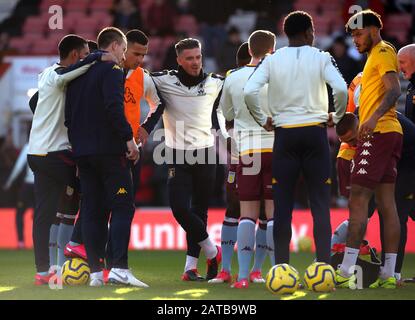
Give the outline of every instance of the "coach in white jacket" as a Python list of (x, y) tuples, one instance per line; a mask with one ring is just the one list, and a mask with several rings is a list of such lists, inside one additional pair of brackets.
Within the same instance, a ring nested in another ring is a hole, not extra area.
[[(305, 12), (297, 11), (289, 14), (284, 21), (284, 30), (289, 40), (289, 46), (278, 50), (273, 54), (265, 58), (248, 81), (244, 89), (245, 101), (252, 115), (259, 124), (269, 131), (275, 129), (275, 140), (273, 150), (273, 169), (274, 223), (275, 264), (289, 263), (289, 246), (291, 238), (291, 224), (296, 182), (301, 171), (306, 182), (314, 224), (314, 233), (317, 261), (330, 263), (330, 241), (331, 231), (329, 206), (330, 202), (330, 163), (329, 148), (326, 130), (327, 124), (337, 123), (344, 114), (347, 102), (347, 86), (332, 57), (327, 53), (313, 47), (314, 31), (312, 17)], [(269, 107), (272, 117), (266, 117), (259, 104), (259, 90), (268, 83), (268, 97)], [(332, 87), (334, 95), (335, 113), (328, 114), (328, 96), (326, 83)]]

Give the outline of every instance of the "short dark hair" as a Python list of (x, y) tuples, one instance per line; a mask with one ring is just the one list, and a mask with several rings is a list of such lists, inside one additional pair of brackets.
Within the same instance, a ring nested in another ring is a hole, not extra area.
[(266, 53), (275, 46), (275, 38), (276, 40), (275, 34), (269, 31), (263, 30), (257, 30), (251, 34), (248, 40), (249, 46), (250, 49), (253, 56), (257, 58), (265, 56)]
[(304, 33), (311, 28), (313, 28), (313, 21), (311, 15), (306, 12), (302, 11), (295, 11), (290, 13), (284, 18), (283, 29), (288, 38), (291, 38)]
[[(380, 15), (372, 10), (369, 9), (358, 12), (351, 17), (346, 24), (345, 27), (347, 33), (351, 33), (352, 30), (365, 28), (370, 26), (374, 26), (380, 29), (384, 28), (383, 27), (383, 24)], [(359, 25), (360, 20), (361, 21), (361, 25)]]
[(64, 36), (60, 41), (58, 45), (59, 55), (60, 55), (60, 59), (66, 59), (70, 53), (71, 51), (76, 50), (80, 51), (79, 50), (83, 49), (86, 44), (87, 46), (87, 41), (83, 38), (77, 35), (73, 34), (69, 34), (69, 35)]
[(178, 55), (184, 51), (184, 50), (188, 49), (201, 48), (201, 44), (199, 40), (192, 38), (188, 38), (178, 41), (175, 46), (176, 54)]
[(98, 45), (95, 41), (91, 40), (87, 40), (87, 42), (90, 52), (92, 52), (98, 50)]
[(126, 34), (127, 41), (130, 43), (137, 43), (144, 46), (148, 45), (149, 40), (145, 33), (140, 30), (136, 29), (135, 29), (128, 31)]
[(249, 53), (249, 49), (248, 42), (243, 42), (238, 49), (237, 53), (236, 62), (238, 67), (241, 67), (249, 63), (251, 59), (251, 57)]
[(124, 34), (120, 29), (113, 27), (109, 27), (102, 29), (97, 38), (98, 47), (101, 49), (104, 49), (108, 47), (112, 42), (116, 41), (120, 44), (124, 39), (126, 42), (126, 38)]
[(356, 115), (354, 113), (350, 112), (346, 112), (340, 121), (337, 123), (336, 128), (336, 132), (338, 136), (341, 136), (345, 134), (349, 131), (353, 129), (353, 127), (358, 119)]

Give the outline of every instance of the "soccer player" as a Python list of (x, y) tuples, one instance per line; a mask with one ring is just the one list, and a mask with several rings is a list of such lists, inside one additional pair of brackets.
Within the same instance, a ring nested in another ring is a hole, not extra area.
[(405, 107), (405, 116), (415, 123), (415, 44), (410, 44), (400, 49), (398, 53), (398, 58), (399, 68), (402, 73), (404, 78), (409, 81), (407, 89), (407, 93)]
[[(264, 56), (273, 52), (275, 48), (275, 35), (268, 31), (258, 30), (251, 34), (248, 41), (250, 53), (252, 57), (250, 64), (234, 71), (228, 76), (225, 82), (220, 102), (220, 106), (227, 121), (235, 120), (236, 137), (240, 158), (237, 170), (237, 179), (241, 213), (237, 234), (239, 271), (237, 281), (233, 284), (233, 288), (248, 288), (249, 269), (255, 244), (255, 233), (256, 221), (259, 217), (260, 213), (261, 199), (264, 198), (265, 210), (267, 219), (272, 219), (274, 208), (272, 198), (272, 148), (274, 141), (274, 133), (267, 131), (257, 124), (250, 114), (245, 104), (243, 94), (243, 88), (256, 67)], [(261, 107), (267, 112), (266, 90), (265, 87), (262, 93)], [(273, 246), (272, 242), (269, 247)]]
[[(409, 118), (415, 124), (415, 44), (410, 44), (400, 49), (398, 53), (398, 58), (399, 68), (403, 75), (406, 80), (409, 80), (407, 91), (405, 107), (405, 116)], [(403, 237), (406, 241), (406, 229), (401, 228), (401, 246)], [(404, 279), (404, 282), (415, 283), (415, 277)], [(415, 219), (415, 215), (412, 211), (411, 215), (412, 219)], [(399, 265), (399, 255), (396, 263)], [(402, 224), (402, 217), (401, 222)], [(406, 222), (405, 225), (406, 228)]]
[[(314, 30), (312, 17), (303, 11), (295, 11), (286, 16), (284, 22), (284, 31), (288, 37), (289, 45), (264, 58), (245, 86), (244, 92), (246, 104), (257, 122), (268, 131), (275, 129), (275, 140), (273, 150), (273, 165), (274, 227), (275, 264), (289, 263), (289, 248), (291, 237), (291, 225), (295, 186), (300, 173), (303, 174), (307, 186), (314, 225), (314, 234), (317, 261), (329, 263), (331, 230), (330, 219), (330, 159), (326, 128), (327, 123), (337, 123), (344, 114), (347, 101), (347, 86), (330, 54), (312, 47), (314, 39)], [(260, 89), (268, 82), (268, 103), (272, 118), (265, 115), (261, 108), (259, 97)], [(328, 115), (328, 96), (326, 84), (330, 85), (333, 89), (336, 113)]]
[[(124, 111), (126, 118), (132, 129), (134, 138), (137, 144), (145, 144), (149, 135), (155, 127), (156, 122), (149, 119), (154, 119), (150, 116), (159, 106), (160, 102), (155, 85), (150, 75), (147, 71), (140, 67), (148, 51), (148, 38), (142, 31), (136, 29), (126, 32), (127, 44), (127, 50), (125, 55), (126, 59), (123, 63), (124, 72), (126, 73), (124, 88)], [(141, 158), (132, 167), (133, 191), (134, 196), (138, 192), (141, 167)], [(144, 97), (150, 108), (150, 112), (148, 117), (141, 126), (140, 124), (140, 115), (141, 111), (140, 100)], [(110, 252), (112, 246), (108, 245), (106, 261), (108, 270), (111, 268), (112, 252)], [(111, 231), (110, 233), (109, 244), (111, 241)]]
[(364, 10), (353, 15), (346, 24), (346, 30), (351, 33), (356, 47), (360, 53), (368, 53), (368, 58), (363, 71), (359, 104), (359, 119), (360, 123), (356, 155), (353, 160), (354, 164), (351, 174), (351, 186), (349, 204), (350, 211), (348, 233), (344, 258), (336, 274), (337, 287), (349, 287), (349, 282), (355, 279), (352, 268), (356, 263), (361, 243), (365, 234), (368, 216), (368, 204), (370, 199), (374, 193), (378, 211), (382, 218), (384, 225), (389, 227), (383, 229), (384, 239), (385, 262), (378, 279), (371, 287), (396, 288), (396, 279), (394, 275), (400, 236), (400, 226), (395, 201), (395, 184), (397, 172), (396, 166), (400, 156), (402, 147), (402, 128), (396, 116), (395, 105), (400, 94), (397, 59), (395, 49), (389, 44), (382, 40), (380, 33), (382, 22), (378, 14), (370, 10)]
[[(206, 74), (202, 69), (202, 62), (201, 43), (196, 39), (189, 38), (179, 41), (176, 45), (177, 61), (179, 66), (178, 70), (166, 71), (151, 74), (161, 97), (166, 102), (163, 116), (166, 139), (166, 157), (168, 161), (168, 189), (171, 209), (176, 220), (186, 232), (188, 247), (184, 274), (182, 276), (183, 281), (202, 279), (197, 271), (197, 263), (201, 248), (207, 259), (207, 281), (216, 277), (221, 259), (221, 248), (212, 243), (207, 232), (207, 213), (209, 201), (214, 185), (216, 166), (216, 158), (214, 144), (214, 137), (211, 131), (214, 106), (222, 87), (223, 81), (221, 77), (214, 74)], [(161, 110), (154, 113), (160, 115)]]
[[(49, 260), (48, 249), (49, 235), (59, 245), (58, 256), (58, 265), (62, 265), (64, 261), (63, 249), (71, 235), (75, 216), (78, 210), (78, 199), (76, 190), (75, 165), (72, 159), (71, 147), (68, 139), (63, 117), (64, 111), (66, 86), (71, 81), (87, 71), (91, 64), (100, 59), (112, 58), (109, 54), (97, 53), (87, 56), (89, 52), (86, 40), (76, 35), (67, 35), (59, 43), (60, 62), (46, 69), (39, 75), (38, 92), (31, 100), (30, 105), (34, 113), (32, 126), (29, 139), (28, 158), (29, 167), (33, 170), (35, 179), (34, 183), (35, 201), (33, 236), (35, 259), (37, 273), (35, 277), (35, 285), (47, 284), (50, 277), (49, 268), (56, 263)], [(62, 218), (59, 233), (51, 227), (56, 216)], [(83, 62), (76, 63), (84, 58)], [(52, 247), (52, 251), (57, 249)]]
[[(415, 143), (415, 125), (407, 118), (402, 114), (398, 112), (397, 115), (398, 120), (402, 127), (403, 133), (403, 137), (402, 154), (397, 166), (397, 177), (396, 182), (395, 197), (400, 223), (401, 234), (394, 276), (398, 281), (401, 280), (401, 274), (405, 253), (405, 249), (407, 238), (407, 222), (409, 216), (415, 219), (415, 201), (414, 197), (415, 191), (415, 169), (414, 165), (415, 157), (415, 152), (413, 147)], [(347, 141), (347, 144), (352, 148), (357, 145), (358, 127), (358, 119), (354, 114), (348, 113), (339, 123), (336, 129), (341, 141)], [(345, 243), (347, 238), (348, 228), (348, 219), (337, 228), (332, 239), (332, 243)], [(351, 161), (350, 159), (348, 169), (345, 165), (343, 173), (339, 173), (339, 177), (342, 176), (345, 181), (350, 180), (350, 175)], [(376, 208), (376, 204), (371, 200), (368, 211), (368, 217), (371, 218)], [(384, 244), (383, 228), (384, 224), (380, 215), (381, 236), (382, 248)], [(385, 258), (384, 251), (382, 251), (382, 261), (384, 264)], [(343, 181), (344, 186), (347, 184)], [(411, 282), (408, 278), (406, 281)]]
[[(160, 103), (155, 86), (148, 72), (140, 67), (148, 50), (148, 38), (141, 30), (131, 30), (126, 34), (127, 42), (127, 50), (125, 54), (126, 58), (123, 64), (125, 77), (124, 92), (124, 112), (127, 120), (131, 126), (136, 143), (145, 143), (149, 134), (153, 129), (155, 125), (154, 121), (147, 121), (140, 127), (140, 101), (143, 96), (149, 105), (151, 110), (154, 110)], [(71, 240), (65, 248), (67, 256), (77, 256), (86, 259), (86, 254), (82, 239), (81, 224), (81, 219), (78, 219)], [(139, 183), (141, 162), (139, 161), (132, 166), (133, 189), (134, 196), (138, 189)], [(106, 265), (107, 269), (111, 269), (111, 245), (107, 245), (107, 250)]]
[[(228, 160), (228, 177), (226, 183), (226, 198), (227, 206), (221, 232), (222, 264), (221, 272), (213, 279), (208, 283), (218, 283), (231, 282), (231, 263), (235, 245), (237, 240), (237, 236), (238, 224), (240, 216), (240, 206), (238, 193), (236, 176), (239, 159), (239, 153), (233, 137), (231, 139), (232, 146), (228, 146), (230, 154)], [(265, 282), (261, 274), (261, 268), (268, 252), (273, 261), (274, 256), (273, 251), (269, 250), (267, 243), (267, 221), (264, 206), (262, 201), (258, 227), (256, 232), (255, 247), (254, 265), (249, 277), (251, 282), (261, 283)], [(238, 49), (237, 54), (237, 67), (241, 68), (250, 63), (252, 58), (249, 52), (248, 42), (244, 42)], [(233, 129), (233, 120), (227, 123)], [(228, 75), (232, 73), (235, 70), (229, 70)]]
[(119, 63), (110, 62), (106, 63), (102, 62), (95, 64), (86, 74), (72, 82), (68, 88), (65, 110), (65, 124), (68, 128), (68, 136), (73, 148), (73, 154), (79, 169), (81, 185), (83, 206), (82, 219), (82, 232), (91, 273), (89, 285), (96, 287), (104, 285), (102, 262), (105, 257), (105, 249), (108, 221), (107, 211), (111, 212), (110, 227), (112, 266), (108, 279), (112, 283), (143, 287), (149, 287), (136, 278), (128, 268), (128, 249), (131, 224), (135, 209), (132, 188), (131, 171), (129, 161), (138, 161), (139, 153), (131, 128), (124, 115), (124, 83), (123, 72), (120, 65), (125, 58), (127, 43), (125, 36), (119, 29), (111, 27), (101, 30), (97, 40), (99, 49), (107, 51), (114, 55)]
[[(360, 84), (361, 82), (361, 72), (352, 81), (348, 89), (348, 104), (346, 109), (347, 113), (336, 126), (336, 131), (342, 142), (340, 146), (336, 161), (339, 189), (340, 195), (348, 199), (350, 195), (350, 172), (353, 156), (354, 158), (356, 147), (354, 142), (353, 145), (345, 142), (354, 139), (353, 130), (357, 130), (358, 126), (358, 122), (352, 113), (356, 112), (356, 105), (357, 107), (361, 88)], [(336, 229), (333, 234), (331, 242), (331, 246), (340, 243), (345, 243), (346, 241), (348, 225), (348, 220), (344, 220)], [(370, 216), (374, 213), (375, 207), (374, 197), (372, 197), (369, 203), (368, 210), (368, 215)]]

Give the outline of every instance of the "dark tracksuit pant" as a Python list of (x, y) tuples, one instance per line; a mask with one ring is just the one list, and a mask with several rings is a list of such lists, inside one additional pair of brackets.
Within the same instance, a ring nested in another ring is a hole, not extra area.
[[(82, 196), (82, 234), (88, 257), (88, 261), (92, 272), (97, 272), (102, 270), (105, 253), (105, 246), (107, 242), (107, 235), (111, 239), (108, 250), (112, 258), (112, 267), (126, 269), (128, 268), (128, 246), (130, 238), (130, 232), (131, 224), (134, 214), (133, 190), (130, 166), (124, 155), (101, 155), (97, 156), (87, 156), (78, 158), (77, 161), (80, 173)], [(108, 231), (108, 217), (111, 211), (110, 227)]]
[(70, 151), (61, 151), (57, 152), (52, 152), (45, 156), (28, 155), (28, 162), (30, 167), (34, 173), (35, 181), (34, 187), (35, 201), (33, 228), (33, 238), (35, 257), (35, 261), (37, 272), (47, 272), (49, 269), (49, 240), (50, 228), (56, 218), (57, 211), (64, 214), (74, 215), (77, 213), (79, 204), (78, 191), (78, 185), (76, 179), (76, 168)]
[[(136, 164), (130, 163), (131, 167), (132, 178), (133, 184), (133, 195), (134, 199), (140, 185), (140, 178), (142, 158), (141, 156), (139, 160)], [(82, 219), (80, 214), (75, 225), (71, 240), (76, 243), (81, 244), (83, 243), (82, 230), (82, 225), (81, 227)], [(109, 241), (106, 244), (107, 251), (106, 254), (106, 268), (110, 270), (112, 266), (111, 245), (111, 237), (109, 234), (107, 239), (106, 235), (102, 238)], [(106, 217), (109, 218), (110, 212), (106, 209)], [(82, 201), (81, 200), (81, 208), (80, 212), (84, 211), (83, 210), (82, 205)], [(142, 154), (142, 150), (140, 150), (140, 156)]]
[(276, 264), (289, 263), (289, 247), (292, 235), (291, 226), (295, 189), (298, 178), (302, 172), (307, 187), (313, 220), (313, 232), (315, 241), (317, 261), (330, 263), (330, 245), (331, 235), (330, 212), (330, 165), (329, 145), (325, 125), (318, 125), (314, 126), (289, 128), (276, 128), (275, 133), (275, 139), (273, 151), (273, 178), (274, 204), (275, 208), (274, 215), (274, 230), (275, 258)]
[[(173, 162), (168, 165), (168, 190), (170, 205), (174, 216), (176, 220), (182, 227), (186, 233), (188, 247), (187, 251), (187, 255), (198, 258), (201, 249), (198, 243), (208, 238), (207, 227), (208, 207), (210, 198), (214, 188), (216, 172), (216, 164), (213, 162), (209, 164), (207, 160), (212, 158), (216, 160), (214, 148), (198, 150), (200, 155), (205, 159), (204, 163), (200, 162), (192, 164), (186, 161), (186, 156), (182, 157), (178, 154), (185, 154), (180, 150), (167, 149), (172, 156)], [(194, 156), (197, 151), (192, 152)], [(212, 155), (209, 158), (208, 154)]]

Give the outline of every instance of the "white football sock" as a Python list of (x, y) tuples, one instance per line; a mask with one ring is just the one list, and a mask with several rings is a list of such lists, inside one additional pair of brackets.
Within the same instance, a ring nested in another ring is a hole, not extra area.
[(204, 240), (198, 243), (204, 252), (207, 259), (213, 259), (217, 254), (217, 248), (212, 242), (209, 237)]
[(198, 258), (187, 255), (186, 258), (186, 262), (184, 270), (185, 272), (189, 270), (197, 269), (198, 259)]
[(385, 260), (384, 267), (381, 269), (380, 276), (382, 279), (386, 279), (392, 277), (394, 277), (395, 273), (395, 270), (397, 255), (396, 253), (385, 253)]
[(345, 277), (349, 277), (353, 274), (351, 268), (352, 267), (356, 265), (356, 263), (359, 253), (359, 249), (351, 248), (346, 246), (344, 256), (342, 263), (340, 267), (341, 273), (341, 275)]

